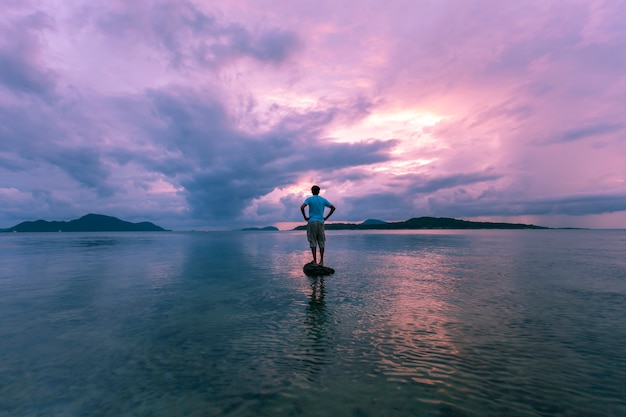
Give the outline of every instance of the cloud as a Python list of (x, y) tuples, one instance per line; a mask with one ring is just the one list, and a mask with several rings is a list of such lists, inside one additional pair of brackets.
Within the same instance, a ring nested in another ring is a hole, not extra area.
[(53, 28), (53, 19), (41, 10), (35, 12), (20, 14), (16, 16), (9, 12), (0, 22), (0, 31), (3, 35), (0, 39), (0, 85), (10, 92), (18, 96), (25, 95), (30, 95), (49, 100), (53, 98), (57, 79), (56, 74), (46, 65), (43, 53), (42, 39), (45, 35), (42, 33)]
[(583, 139), (590, 137), (594, 137), (608, 135), (606, 134), (616, 133), (624, 129), (624, 125), (622, 124), (608, 123), (610, 124), (601, 124), (589, 126), (586, 126), (576, 129), (569, 130), (563, 133), (561, 140), (565, 142), (573, 141)]
[(457, 173), (449, 175), (432, 178), (425, 177), (421, 175), (409, 176), (411, 184), (409, 190), (414, 193), (432, 193), (444, 189), (479, 183), (494, 181), (500, 178), (502, 175), (486, 172), (480, 173)]
[(60, 149), (58, 153), (47, 157), (48, 161), (53, 164), (60, 167), (74, 179), (79, 183), (87, 187), (97, 190), (100, 196), (105, 197), (113, 195), (115, 191), (111, 186), (107, 184), (106, 180), (109, 175), (109, 170), (102, 162), (99, 152), (91, 148), (79, 148), (77, 149)]
[(574, 196), (555, 197), (519, 202), (517, 204), (523, 207), (523, 213), (544, 215), (547, 214), (562, 214), (576, 216), (580, 216), (592, 214), (600, 214), (626, 211), (626, 193), (620, 194), (593, 194)]
[[(177, 176), (179, 182), (184, 188), (192, 213), (198, 217), (220, 220), (237, 218), (250, 203), (274, 190), (288, 185), (308, 171), (332, 171), (388, 160), (388, 153), (395, 142), (369, 139), (358, 143), (338, 143), (328, 139), (320, 140), (319, 135), (322, 127), (332, 122), (336, 109), (320, 111), (291, 112), (268, 131), (262, 134), (252, 135), (237, 129), (237, 123), (218, 101), (189, 90), (181, 91), (149, 91), (148, 97), (155, 109), (156, 121), (148, 122), (146, 133), (175, 156), (169, 161), (152, 161), (143, 157), (142, 162), (154, 169), (161, 169), (164, 174)], [(182, 166), (182, 160), (187, 169), (170, 168)]]
[(79, 123), (86, 122), (79, 113), (70, 113), (69, 121), (53, 107), (41, 102), (35, 102), (27, 105), (0, 106), (0, 124), (2, 131), (0, 147), (6, 154), (7, 163), (1, 167), (10, 171), (30, 171), (39, 164), (48, 164), (58, 168), (84, 187), (95, 189), (103, 196), (111, 196), (114, 192), (106, 182), (109, 172), (102, 160), (103, 156), (97, 145), (100, 139), (98, 132), (92, 132), (86, 137), (80, 136), (84, 129)]
[(337, 206), (338, 213), (342, 214), (333, 220), (338, 221), (341, 219), (357, 222), (370, 218), (374, 218), (387, 221), (401, 220), (405, 220), (411, 217), (418, 217), (425, 213), (421, 210), (414, 210), (413, 196), (402, 192), (365, 190), (364, 195), (355, 195), (344, 198), (338, 202), (333, 199), (330, 201)]
[(618, 212), (626, 210), (626, 193), (622, 194), (590, 194), (586, 195), (549, 197), (533, 199), (515, 200), (490, 199), (480, 200), (469, 199), (463, 202), (463, 199), (445, 200), (434, 198), (430, 199), (429, 203), (434, 211), (443, 215), (450, 216), (482, 217), (487, 216), (526, 216), (531, 215), (548, 216), (552, 215), (571, 216), (583, 216)]
[(324, 3), (277, 1), (270, 7), (254, 1), (212, 2), (181, 0), (88, 2), (10, 2), (0, 20), (0, 182), (5, 213), (25, 216), (67, 212), (79, 215), (101, 208), (134, 216), (167, 219), (187, 227), (299, 220), (298, 207), (313, 181), (339, 206), (334, 221), (374, 219), (399, 220), (421, 215), (474, 216), (584, 216), (621, 211), (626, 175), (624, 138), (626, 30), (619, 17), (626, 13), (625, 2), (520, 2), (449, 0), (444, 1)]
[(111, 5), (100, 5), (87, 8), (87, 12), (81, 15), (81, 19), (87, 17), (92, 20), (94, 26), (106, 36), (141, 42), (148, 48), (155, 48), (164, 53), (171, 67), (178, 69), (188, 69), (198, 66), (213, 68), (219, 68), (235, 60), (242, 58), (250, 58), (256, 61), (273, 64), (280, 64), (289, 58), (298, 48), (300, 44), (298, 37), (294, 32), (275, 28), (270, 28), (253, 32), (241, 24), (222, 22), (212, 14), (206, 12), (198, 5), (190, 1), (158, 1), (156, 2), (139, 2), (135, 4), (126, 4), (122, 7)]

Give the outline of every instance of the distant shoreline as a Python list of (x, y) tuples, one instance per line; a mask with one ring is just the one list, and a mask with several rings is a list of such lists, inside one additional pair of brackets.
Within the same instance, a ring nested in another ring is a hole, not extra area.
[[(528, 224), (493, 222), (475, 222), (442, 217), (421, 217), (399, 222), (387, 222), (371, 219), (359, 224), (347, 223), (328, 223), (324, 226), (326, 230), (461, 230), (484, 229), (550, 229), (552, 228)], [(301, 225), (292, 230), (306, 230), (306, 225)]]
[[(374, 219), (369, 219), (361, 223), (325, 223), (326, 230), (479, 230), (484, 229), (495, 230), (499, 229), (506, 230), (585, 230), (585, 228), (567, 227), (557, 228), (541, 226), (531, 224), (496, 222), (482, 222), (462, 220), (444, 217), (427, 217), (412, 218), (406, 221), (390, 222)], [(172, 232), (150, 222), (131, 223), (114, 217), (98, 214), (88, 214), (78, 219), (69, 221), (49, 221), (43, 220), (25, 221), (7, 229), (0, 229), (0, 233), (18, 232), (22, 233), (79, 232)], [(274, 226), (249, 227), (237, 230), (242, 231), (276, 232), (282, 230)], [(306, 230), (306, 224), (283, 230), (297, 231)]]

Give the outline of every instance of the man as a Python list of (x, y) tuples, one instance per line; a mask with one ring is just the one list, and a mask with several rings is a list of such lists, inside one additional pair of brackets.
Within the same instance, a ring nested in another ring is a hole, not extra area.
[[(328, 219), (335, 211), (335, 207), (327, 200), (319, 195), (320, 187), (315, 185), (310, 189), (313, 195), (307, 198), (301, 206), (301, 211), (305, 221), (308, 221), (307, 228), (307, 236), (311, 249), (313, 257), (313, 263), (317, 265), (317, 245), (320, 249), (320, 265), (324, 265), (325, 232), (324, 225), (324, 221)], [(324, 217), (325, 206), (330, 208), (329, 213)], [(309, 217), (305, 213), (305, 207), (309, 205)]]

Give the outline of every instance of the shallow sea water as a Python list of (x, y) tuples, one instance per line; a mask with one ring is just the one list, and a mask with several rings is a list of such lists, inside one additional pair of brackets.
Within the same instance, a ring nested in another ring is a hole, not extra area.
[(302, 266), (311, 259), (304, 232), (118, 233), (0, 234), (0, 417), (43, 416), (378, 416), (626, 416), (626, 231), (554, 230), (492, 231), (420, 231), (374, 232), (328, 231), (326, 264), (337, 270), (333, 276), (313, 278), (303, 275)]

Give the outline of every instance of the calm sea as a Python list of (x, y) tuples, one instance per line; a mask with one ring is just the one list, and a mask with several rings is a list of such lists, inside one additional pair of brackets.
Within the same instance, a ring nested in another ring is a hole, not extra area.
[(118, 233), (0, 234), (0, 417), (69, 416), (331, 416), (370, 417), (393, 416), (626, 416), (626, 231), (556, 230), (491, 231), (329, 232), (326, 261), (337, 273), (325, 278), (308, 278), (301, 268), (311, 258), (304, 232)]

